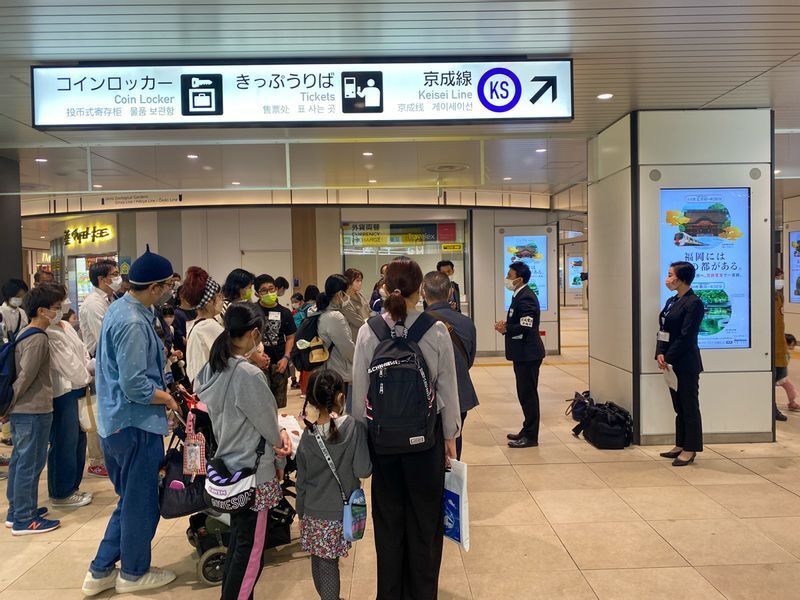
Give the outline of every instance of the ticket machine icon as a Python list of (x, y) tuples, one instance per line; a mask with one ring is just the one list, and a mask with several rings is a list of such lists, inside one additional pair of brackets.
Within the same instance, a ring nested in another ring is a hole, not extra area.
[(183, 115), (222, 114), (222, 75), (181, 75), (182, 85)]

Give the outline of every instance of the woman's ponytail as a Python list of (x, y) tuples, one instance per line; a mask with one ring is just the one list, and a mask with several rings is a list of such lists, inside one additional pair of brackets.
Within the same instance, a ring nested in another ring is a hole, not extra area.
[(213, 344), (210, 352), (209, 363), (211, 365), (212, 375), (224, 371), (228, 364), (229, 359), (233, 356), (233, 346), (230, 332), (226, 329), (219, 335)]
[(387, 267), (384, 286), (389, 295), (382, 305), (395, 322), (405, 321), (408, 314), (407, 299), (411, 298), (414, 294), (419, 292), (423, 279), (421, 268), (414, 260), (403, 257), (395, 260)]
[(383, 307), (395, 322), (403, 322), (406, 320), (408, 311), (405, 299), (400, 290), (393, 290), (384, 302)]

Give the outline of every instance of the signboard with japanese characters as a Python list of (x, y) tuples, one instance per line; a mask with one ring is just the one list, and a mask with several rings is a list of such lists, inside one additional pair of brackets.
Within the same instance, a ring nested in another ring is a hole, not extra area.
[[(684, 261), (692, 263), (697, 268), (692, 288), (705, 304), (705, 315), (700, 327), (698, 343), (701, 349), (751, 348), (750, 306), (750, 190), (746, 188), (706, 188), (702, 189), (662, 189), (660, 201), (661, 217), (660, 261), (662, 274), (665, 279), (672, 262)], [(662, 284), (661, 293), (661, 305), (674, 293)]]
[(573, 119), (572, 60), (457, 60), (439, 61), (427, 59), (413, 62), (364, 63), (236, 64), (189, 64), (62, 66), (32, 67), (33, 125), (37, 128), (109, 128), (262, 125), (343, 125), (363, 123), (404, 124), (414, 122), (427, 123), (490, 122), (513, 120), (566, 120)]
[(116, 228), (115, 218), (104, 221), (69, 221), (64, 224), (63, 237), (63, 245), (67, 256), (86, 256), (108, 254), (112, 254), (117, 251)]
[[(443, 241), (450, 241), (456, 238), (456, 223), (347, 223), (342, 226), (344, 245), (349, 246), (373, 247), (420, 246), (427, 244), (436, 244)], [(451, 252), (456, 250), (450, 248)]]

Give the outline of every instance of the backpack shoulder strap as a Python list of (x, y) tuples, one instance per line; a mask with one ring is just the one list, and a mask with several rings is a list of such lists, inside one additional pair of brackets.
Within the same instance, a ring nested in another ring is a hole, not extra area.
[(370, 318), (367, 322), (379, 341), (384, 341), (391, 338), (391, 330), (383, 317), (379, 315)]
[(408, 329), (407, 340), (418, 344), (431, 327), (433, 327), (437, 321), (430, 313), (422, 312), (412, 326)]
[(44, 330), (35, 327), (31, 327), (22, 332), (15, 340), (14, 344), (18, 344), (22, 341), (37, 334), (47, 334)]
[(444, 318), (442, 314), (436, 311), (428, 311), (435, 319), (445, 324), (447, 328), (454, 346), (460, 353), (467, 362), (469, 362), (468, 353), (462, 340), (455, 330), (454, 326)]

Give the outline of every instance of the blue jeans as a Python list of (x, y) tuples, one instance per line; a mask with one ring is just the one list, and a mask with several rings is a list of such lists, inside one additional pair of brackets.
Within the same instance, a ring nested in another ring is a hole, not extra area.
[(162, 436), (133, 427), (127, 427), (101, 440), (109, 476), (120, 499), (112, 515), (90, 570), (95, 578), (102, 578), (111, 574), (117, 562), (121, 560), (121, 576), (129, 581), (138, 579), (149, 571), (151, 559), (151, 544), (160, 518), (158, 489), (159, 471), (164, 459), (164, 444)]
[(47, 461), (48, 471), (47, 475), (49, 497), (55, 499), (65, 499), (78, 490), (82, 480), (86, 457), (87, 436), (81, 429), (78, 414), (78, 400), (86, 394), (86, 387), (68, 393), (53, 399), (53, 421), (50, 436), (50, 448)]
[(46, 462), (48, 443), (53, 417), (52, 413), (38, 414), (22, 414), (12, 413), (10, 418), (13, 446), (7, 486), (7, 495), (9, 506), (8, 514), (16, 524), (26, 525), (34, 519), (38, 504), (38, 489), (39, 479)]

